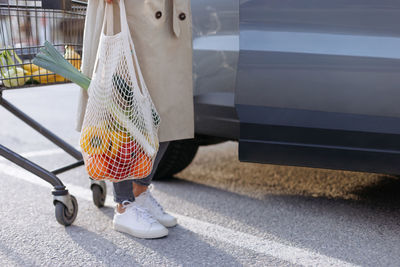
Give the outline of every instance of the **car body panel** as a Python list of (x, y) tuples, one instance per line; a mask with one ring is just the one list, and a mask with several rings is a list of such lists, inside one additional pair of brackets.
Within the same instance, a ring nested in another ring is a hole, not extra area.
[(400, 117), (400, 108), (394, 108), (400, 96), (400, 26), (400, 2), (389, 0), (354, 0), (350, 1), (308, 0), (287, 1), (271, 0), (242, 1), (240, 8), (240, 57), (238, 85), (236, 92), (237, 104), (247, 104), (260, 106), (277, 107), (379, 116)]
[(217, 1), (209, 0), (194, 0), (191, 5), (193, 25), (192, 29), (193, 35), (193, 66), (195, 95), (200, 95), (209, 92), (227, 92), (234, 93), (236, 77), (239, 49), (239, 16), (238, 12), (239, 0), (221, 0)]
[[(195, 107), (202, 107), (196, 111), (196, 131), (239, 140), (239, 159), (243, 161), (400, 174), (400, 108), (398, 104), (400, 97), (400, 9), (400, 2), (391, 0), (254, 0), (222, 1), (192, 0), (193, 17), (202, 3), (210, 6), (202, 9), (216, 11), (215, 15), (201, 16), (205, 24), (201, 26), (200, 19), (194, 21), (194, 34)], [(203, 31), (203, 36), (195, 29), (205, 27), (207, 21), (226, 16), (222, 7), (230, 7), (230, 16), (219, 27), (228, 31)], [(206, 48), (204, 35), (219, 36), (219, 45), (207, 50), (198, 49), (200, 44)], [(238, 29), (224, 24), (238, 22)], [(225, 122), (224, 127), (217, 128), (215, 122)], [(227, 111), (228, 106), (235, 109), (236, 113)], [(238, 53), (235, 45), (238, 36)], [(223, 113), (219, 107), (227, 108)]]
[(236, 84), (236, 78), (239, 50), (239, 0), (191, 0), (193, 27), (193, 69), (194, 91), (195, 115), (195, 130), (196, 134), (215, 136), (233, 140), (237, 140), (239, 135), (239, 123), (234, 104), (234, 96)]

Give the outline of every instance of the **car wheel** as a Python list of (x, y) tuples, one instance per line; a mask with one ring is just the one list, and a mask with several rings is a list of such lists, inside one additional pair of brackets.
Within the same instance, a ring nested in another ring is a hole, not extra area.
[(187, 167), (191, 163), (195, 156), (197, 152), (199, 146), (195, 139), (189, 139), (185, 140), (181, 140), (175, 141), (170, 142), (166, 151), (158, 166), (157, 170), (153, 179), (158, 180), (171, 177), (175, 174), (181, 171)]

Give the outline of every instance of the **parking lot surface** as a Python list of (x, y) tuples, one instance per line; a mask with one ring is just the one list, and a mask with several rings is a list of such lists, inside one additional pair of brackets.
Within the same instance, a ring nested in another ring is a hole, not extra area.
[[(77, 197), (79, 205), (78, 217), (71, 227), (63, 227), (56, 222), (50, 187), (40, 179), (4, 159), (0, 158), (0, 266), (166, 266), (394, 266), (400, 266), (400, 194), (400, 180), (395, 177), (384, 175), (304, 168), (242, 163), (237, 160), (237, 142), (227, 142), (220, 144), (201, 148), (192, 164), (172, 179), (155, 182), (154, 195), (167, 210), (178, 217), (179, 225), (170, 229), (168, 237), (154, 240), (143, 240), (113, 231), (110, 226), (113, 214), (112, 190), (109, 183), (106, 207), (99, 209), (93, 205), (88, 178), (82, 166), (59, 176), (73, 195)], [(26, 112), (74, 146), (78, 146), (79, 134), (74, 129), (78, 92), (76, 85), (66, 85), (41, 87), (4, 92), (4, 97)], [(0, 113), (0, 143), (14, 150), (50, 170), (72, 163), (73, 159), (1, 108)]]

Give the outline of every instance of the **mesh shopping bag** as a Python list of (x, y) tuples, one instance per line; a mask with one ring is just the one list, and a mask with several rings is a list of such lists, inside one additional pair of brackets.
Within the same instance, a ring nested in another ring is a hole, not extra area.
[(127, 23), (124, 0), (119, 0), (121, 32), (114, 34), (113, 29), (113, 4), (106, 4), (105, 15), (91, 82), (88, 91), (89, 97), (81, 133), (80, 142), (86, 169), (90, 177), (97, 180), (106, 180), (117, 182), (122, 180), (143, 178), (150, 175), (159, 146), (158, 135), (158, 130), (160, 122), (160, 117), (152, 101), (144, 81), (138, 62), (134, 46)]

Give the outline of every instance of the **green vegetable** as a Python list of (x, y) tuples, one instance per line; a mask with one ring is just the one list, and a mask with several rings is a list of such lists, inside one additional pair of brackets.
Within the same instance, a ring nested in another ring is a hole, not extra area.
[(55, 73), (75, 83), (81, 87), (87, 90), (90, 84), (90, 79), (85, 75), (78, 70), (58, 52), (52, 44), (45, 40), (44, 46), (32, 61), (35, 65), (39, 66)]
[(121, 76), (117, 74), (113, 74), (112, 79), (112, 83), (115, 88), (117, 88), (117, 90), (120, 96), (125, 100), (127, 105), (131, 105), (133, 100), (133, 93), (132, 89), (127, 83)]
[(5, 71), (1, 71), (3, 79), (3, 84), (7, 87), (15, 87), (24, 85), (26, 80), (28, 80), (24, 77), (25, 75), (24, 71), (22, 68), (18, 67), (13, 67), (15, 68), (11, 68)]
[(12, 57), (13, 54), (15, 58), (16, 58), (19, 64), (23, 64), (21, 60), (14, 51), (10, 50), (4, 50), (0, 55), (0, 63), (1, 67), (0, 69), (3, 80), (3, 84), (7, 87), (13, 87), (20, 86), (24, 85), (28, 78), (25, 77), (25, 71), (20, 67), (14, 66), (16, 65)]
[[(112, 83), (115, 88), (117, 88), (117, 92), (118, 92), (121, 99), (122, 105), (121, 105), (124, 110), (124, 107), (129, 107), (128, 112), (124, 113), (131, 119), (129, 120), (135, 121), (136, 115), (138, 115), (132, 112), (133, 111), (138, 109), (136, 108), (132, 108), (132, 106), (137, 106), (136, 100), (134, 99), (133, 90), (128, 84), (120, 75), (116, 74), (114, 74), (112, 78)], [(152, 115), (154, 123), (157, 125), (160, 123), (160, 119), (158, 114), (157, 113), (153, 108), (152, 111)], [(143, 128), (144, 124), (144, 120), (140, 115), (141, 120), (135, 123), (137, 123), (138, 127), (142, 126)]]

